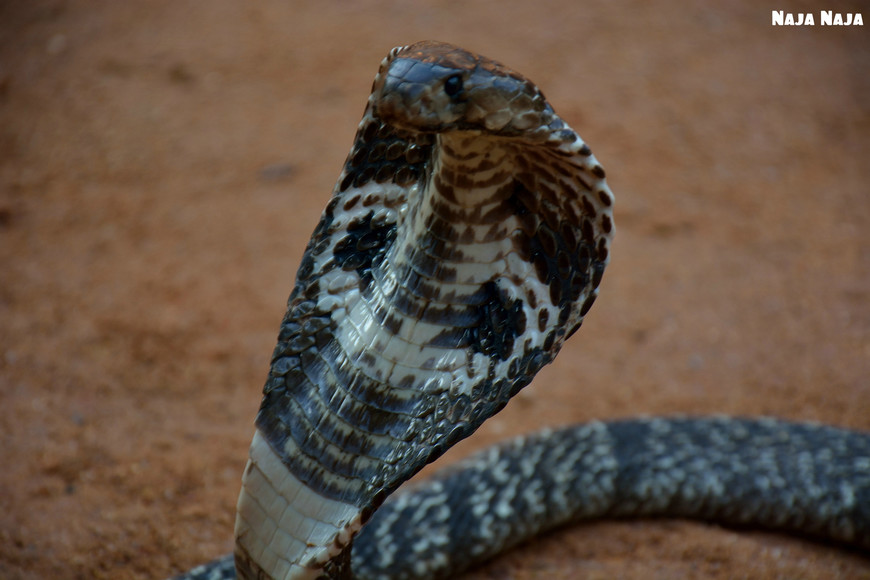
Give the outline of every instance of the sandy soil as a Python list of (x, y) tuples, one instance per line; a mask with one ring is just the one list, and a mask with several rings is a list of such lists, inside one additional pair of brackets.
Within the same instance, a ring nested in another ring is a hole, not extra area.
[[(429, 37), (454, 42), (506, 62), (539, 83), (559, 112), (584, 136), (606, 168), (617, 199), (618, 237), (600, 300), (561, 358), (499, 416), (445, 458), (446, 462), (509, 435), (558, 424), (642, 414), (765, 414), (870, 430), (870, 39), (866, 28), (772, 28), (770, 8), (818, 12), (812, 2), (728, 2), (712, 10), (686, 2), (452, 2), (256, 2), (154, 0), (146, 3), (38, 1), (0, 3), (0, 436), (0, 574), (1, 578), (162, 578), (230, 550), (234, 502), (271, 349), (302, 249), (339, 173), (380, 59), (393, 46)], [(867, 557), (793, 538), (678, 521), (585, 524), (550, 536), (504, 556), (468, 578), (869, 578)], [(822, 7), (857, 12), (863, 3), (838, 1)]]

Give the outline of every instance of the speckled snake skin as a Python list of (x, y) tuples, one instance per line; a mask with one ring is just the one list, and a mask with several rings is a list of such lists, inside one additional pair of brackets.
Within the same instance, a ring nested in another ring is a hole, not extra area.
[(870, 550), (870, 436), (863, 433), (770, 419), (700, 418), (651, 419), (591, 424), (525, 437), (488, 450), (386, 500), (402, 483), (496, 413), (556, 355), (593, 304), (610, 254), (613, 198), (604, 171), (586, 144), (554, 111), (534, 84), (501, 64), (447, 44), (426, 41), (393, 50), (382, 63), (352, 148), (331, 199), (305, 251), (274, 352), (237, 507), (235, 555), (191, 571), (185, 578), (445, 578), (527, 538), (566, 523), (597, 517), (675, 516), (793, 531)]

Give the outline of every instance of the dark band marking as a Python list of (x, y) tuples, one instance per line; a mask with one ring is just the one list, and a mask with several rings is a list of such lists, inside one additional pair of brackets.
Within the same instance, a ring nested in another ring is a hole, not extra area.
[(479, 324), (471, 329), (471, 346), (474, 351), (501, 360), (507, 360), (514, 350), (514, 340), (526, 331), (526, 318), (523, 308), (523, 302), (519, 300), (512, 300), (491, 281), (483, 286), (483, 290), (488, 299), (479, 307)]

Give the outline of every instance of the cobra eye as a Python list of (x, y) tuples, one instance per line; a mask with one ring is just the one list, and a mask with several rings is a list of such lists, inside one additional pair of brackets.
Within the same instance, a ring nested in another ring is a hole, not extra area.
[(444, 83), (444, 90), (447, 95), (452, 98), (455, 97), (461, 93), (463, 89), (463, 80), (461, 74), (456, 74), (447, 78)]

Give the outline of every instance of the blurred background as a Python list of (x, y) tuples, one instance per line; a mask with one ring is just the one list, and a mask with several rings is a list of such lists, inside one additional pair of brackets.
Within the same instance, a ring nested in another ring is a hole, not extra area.
[[(454, 1), (156, 1), (34, 1), (0, 3), (0, 574), (1, 578), (163, 578), (231, 550), (235, 501), (272, 348), (301, 253), (340, 172), (380, 61), (392, 47), (424, 39), (446, 40), (502, 61), (537, 82), (558, 112), (585, 138), (605, 168), (616, 199), (617, 238), (600, 299), (562, 356), (481, 431), (444, 457), (444, 463), (511, 435), (566, 423), (639, 415), (708, 414), (770, 415), (870, 430), (870, 39), (866, 27), (821, 27), (819, 9), (870, 14), (866, 2), (698, 2)], [(788, 537), (675, 521), (579, 525), (511, 552), (467, 578), (847, 578), (870, 577), (870, 562), (854, 554)], [(773, 9), (815, 14), (815, 27), (772, 27)]]

